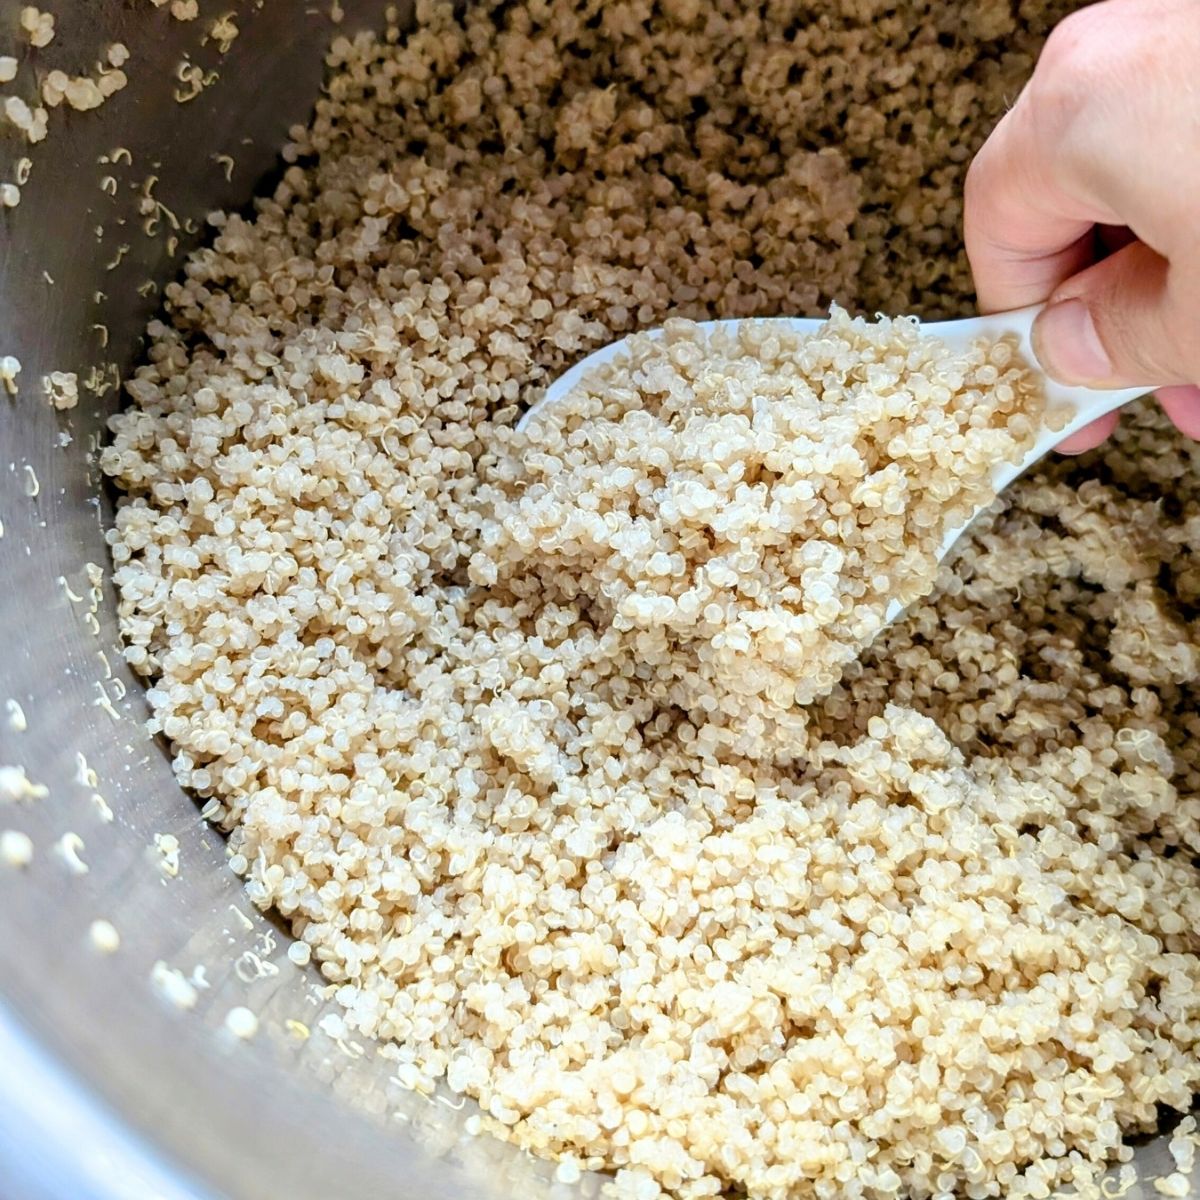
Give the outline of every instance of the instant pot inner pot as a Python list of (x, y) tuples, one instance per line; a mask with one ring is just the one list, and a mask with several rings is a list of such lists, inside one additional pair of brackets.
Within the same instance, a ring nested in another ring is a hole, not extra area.
[[(0, 869), (0, 1192), (4, 1200), (200, 1197), (467, 1197), (565, 1195), (548, 1165), (488, 1137), (467, 1137), (463, 1126), (476, 1105), (447, 1097), (428, 1101), (388, 1081), (393, 1069), (370, 1046), (329, 1038), (319, 1026), (329, 1010), (315, 967), (297, 968), (285, 955), (290, 938), (247, 902), (224, 860), (223, 843), (175, 781), (166, 749), (146, 733), (144, 687), (121, 658), (104, 532), (113, 514), (93, 454), (119, 398), (112, 387), (59, 414), (41, 400), (36, 382), (50, 370), (127, 372), (143, 349), (142, 333), (187, 251), (206, 237), (205, 215), (216, 208), (239, 209), (272, 178), (289, 125), (307, 120), (322, 77), (324, 54), (335, 35), (383, 25), (383, 3), (343, 0), (340, 25), (331, 20), (329, 3), (230, 4), (240, 33), (225, 52), (204, 37), (211, 20), (181, 22), (149, 3), (56, 0), (55, 60), (90, 64), (113, 41), (129, 46), (128, 86), (115, 103), (53, 123), (49, 138), (28, 150), (10, 128), (2, 142), (4, 166), (28, 152), (34, 164), (19, 207), (0, 214), (0, 354), (21, 361), (20, 395), (0, 398), (2, 695), (18, 702), (26, 729), (0, 720), (0, 764), (21, 764), (48, 795), (11, 816), (36, 846), (26, 870)], [(197, 1004), (177, 1011), (150, 982), (159, 961), (195, 980)], [(31, 54), (18, 29), (20, 2), (1, 0), (0, 53)], [(258, 1036), (242, 1043), (224, 1026), (227, 1013), (239, 1005), (259, 1014)], [(89, 930), (96, 919), (111, 921), (121, 936), (117, 954), (98, 953)], [(72, 874), (53, 847), (74, 832), (87, 874)], [(178, 67), (185, 60), (201, 68), (208, 84), (190, 101)], [(178, 839), (178, 872), (161, 870), (163, 837)], [(95, 598), (88, 563), (105, 569)]]
[[(306, 120), (318, 90), (325, 50), (334, 36), (383, 23), (384, 4), (352, 0), (309, 6), (288, 2), (232, 5), (239, 34), (226, 50), (204, 38), (207, 21), (181, 21), (143, 0), (56, 0), (56, 55), (86, 64), (113, 41), (130, 47), (129, 85), (118, 100), (78, 119), (56, 120), (47, 141), (32, 149), (33, 170), (18, 207), (0, 215), (0, 354), (21, 362), (20, 395), (0, 401), (2, 695), (18, 702), (26, 728), (0, 721), (0, 763), (21, 764), (48, 795), (18, 814), (38, 851), (28, 869), (0, 871), (0, 1192), (4, 1200), (176, 1197), (535, 1197), (597, 1194), (598, 1176), (570, 1186), (553, 1183), (553, 1166), (464, 1129), (475, 1103), (416, 1096), (391, 1081), (389, 1064), (368, 1046), (327, 1036), (319, 975), (288, 961), (286, 934), (249, 904), (224, 860), (223, 843), (175, 782), (166, 750), (146, 733), (143, 689), (121, 656), (104, 536), (112, 514), (94, 453), (119, 396), (103, 379), (127, 372), (143, 349), (142, 331), (187, 251), (204, 239), (207, 211), (241, 208), (272, 174), (289, 125)], [(38, 380), (57, 369), (93, 382), (76, 409), (60, 414), (40, 399)], [(1143, 1179), (1171, 1170), (1165, 1137), (1136, 1152)], [(259, 1035), (240, 1042), (224, 1021), (238, 1005), (259, 1014)], [(182, 972), (173, 991), (189, 1009), (176, 1008), (149, 984), (156, 967)], [(101, 954), (90, 931), (95, 920), (111, 920), (121, 937), (118, 953)], [(17, 31), (21, 0), (0, 0), (0, 31)], [(87, 871), (73, 870), (54, 848), (65, 836)], [(10, 135), (5, 159), (24, 152)]]

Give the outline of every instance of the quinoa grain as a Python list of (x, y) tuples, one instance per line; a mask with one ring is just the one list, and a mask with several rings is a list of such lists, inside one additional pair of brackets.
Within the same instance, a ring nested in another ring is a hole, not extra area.
[(60, 859), (66, 867), (73, 875), (80, 876), (87, 874), (90, 869), (88, 865), (81, 857), (81, 853), (85, 848), (83, 840), (78, 834), (72, 831), (67, 831), (56, 841), (54, 849)]
[(14, 396), (18, 393), (17, 378), (22, 368), (20, 361), (12, 355), (0, 356), (0, 382), (9, 396)]
[(197, 988), (183, 974), (179, 969), (171, 967), (163, 961), (159, 960), (154, 964), (150, 975), (151, 983), (163, 998), (174, 1007), (181, 1010), (189, 1010), (194, 1008), (199, 998)]
[(29, 865), (33, 857), (33, 843), (29, 836), (23, 832), (7, 829), (0, 832), (0, 857), (7, 866), (17, 869), (21, 869)]
[(235, 1037), (241, 1040), (248, 1040), (254, 1037), (260, 1025), (257, 1016), (249, 1009), (243, 1006), (234, 1006), (226, 1015), (224, 1022), (226, 1030)]
[(20, 25), (32, 46), (40, 48), (48, 46), (55, 36), (55, 18), (51, 13), (42, 11), (34, 6), (25, 6), (20, 10), (19, 17)]
[(93, 921), (89, 928), (89, 937), (94, 948), (99, 952), (106, 955), (115, 953), (120, 948), (120, 936), (118, 930), (110, 921), (101, 918)]
[(13, 765), (11, 766), (0, 766), (0, 804), (25, 802), (44, 799), (49, 793), (45, 785), (35, 783), (29, 780), (23, 767)]
[(76, 373), (57, 371), (43, 377), (42, 384), (43, 392), (48, 403), (57, 410), (66, 410), (76, 408), (79, 398), (79, 382)]

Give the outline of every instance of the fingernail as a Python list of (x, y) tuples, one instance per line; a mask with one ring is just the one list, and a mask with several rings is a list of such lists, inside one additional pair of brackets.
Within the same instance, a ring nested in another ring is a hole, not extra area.
[(1046, 372), (1060, 382), (1073, 385), (1094, 386), (1109, 382), (1113, 376), (1113, 366), (1098, 334), (1087, 305), (1079, 299), (1068, 299), (1052, 305), (1045, 309), (1034, 324), (1032, 335), (1035, 353)]

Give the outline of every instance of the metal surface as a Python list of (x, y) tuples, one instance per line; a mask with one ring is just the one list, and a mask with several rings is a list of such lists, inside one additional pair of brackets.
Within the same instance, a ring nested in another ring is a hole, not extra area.
[[(7, 1200), (357, 1200), (570, 1196), (595, 1194), (596, 1177), (573, 1189), (551, 1183), (552, 1169), (485, 1137), (465, 1137), (463, 1124), (474, 1108), (418, 1098), (394, 1085), (388, 1062), (370, 1048), (333, 1040), (318, 1028), (327, 1006), (316, 973), (289, 964), (284, 936), (250, 906), (223, 860), (223, 845), (175, 783), (165, 751), (145, 733), (142, 690), (121, 659), (107, 581), (93, 609), (85, 563), (108, 566), (102, 531), (111, 513), (91, 453), (118, 396), (85, 392), (78, 410), (56, 414), (40, 396), (39, 379), (52, 369), (128, 368), (161, 286), (175, 274), (208, 209), (244, 203), (274, 162), (288, 125), (306, 117), (320, 81), (323, 49), (337, 32), (327, 11), (288, 0), (202, 0), (201, 20), (181, 23), (146, 0), (55, 0), (59, 36), (45, 50), (32, 51), (16, 34), (19, 0), (0, 0), (0, 55), (20, 44), (21, 74), (1, 91), (33, 98), (36, 72), (90, 70), (110, 40), (130, 46), (129, 87), (95, 113), (52, 112), (48, 139), (28, 150), (10, 128), (0, 135), (0, 179), (10, 180), (16, 158), (28, 153), (34, 164), (19, 209), (0, 212), (0, 353), (21, 359), (20, 394), (0, 404), (0, 764), (23, 764), (48, 797), (0, 811), (0, 827), (24, 830), (35, 842), (35, 860), (24, 872), (0, 865), (0, 1196)], [(192, 1011), (176, 1010), (149, 986), (152, 967), (160, 960), (206, 982)], [(178, 103), (176, 69), (183, 58), (221, 76), (190, 102)], [(263, 1028), (252, 1042), (238, 1043), (222, 1028), (224, 1014), (241, 1003), (260, 1013)], [(232, 10), (241, 32), (226, 54), (201, 42), (213, 17)], [(117, 953), (103, 957), (89, 941), (89, 924), (99, 916), (115, 923), (123, 941)], [(383, 3), (344, 0), (343, 33), (379, 20)], [(87, 874), (72, 874), (53, 846), (69, 830), (82, 838)], [(153, 843), (159, 833), (179, 839), (180, 873), (163, 875)], [(1151, 1175), (1168, 1168), (1161, 1138), (1138, 1154)], [(147, 234), (139, 207), (145, 194), (166, 205)], [(20, 704), (29, 728), (18, 732), (5, 717), (8, 698)], [(116, 816), (107, 823), (97, 794)]]

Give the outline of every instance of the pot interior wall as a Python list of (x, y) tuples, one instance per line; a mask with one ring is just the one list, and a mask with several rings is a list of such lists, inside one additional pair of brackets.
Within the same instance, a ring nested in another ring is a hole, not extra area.
[[(225, 53), (206, 35), (215, 13), (184, 23), (148, 3), (58, 0), (56, 37), (36, 50), (18, 32), (20, 0), (0, 0), (0, 52), (21, 58), (18, 80), (2, 88), (34, 102), (35, 81), (51, 69), (89, 72), (111, 42), (129, 46), (128, 87), (94, 112), (52, 111), (48, 138), (29, 148), (10, 126), (0, 144), (0, 178), (11, 179), (24, 155), (33, 163), (17, 209), (0, 209), (0, 354), (21, 361), (16, 397), (0, 396), (0, 663), (0, 709), (11, 699), (25, 718), (21, 731), (0, 711), (0, 764), (20, 764), (48, 795), (4, 812), (0, 825), (29, 834), (36, 850), (26, 870), (0, 869), (0, 1193), (28, 1200), (41, 1196), (381, 1197), (547, 1195), (554, 1169), (487, 1137), (466, 1137), (463, 1124), (475, 1105), (417, 1097), (391, 1081), (392, 1067), (369, 1047), (333, 1040), (319, 1028), (329, 1002), (315, 968), (298, 969), (286, 957), (289, 936), (247, 902), (224, 860), (224, 842), (175, 782), (166, 748), (147, 733), (144, 688), (121, 658), (104, 532), (113, 512), (94, 454), (119, 396), (111, 381), (130, 370), (144, 347), (142, 333), (188, 250), (205, 238), (208, 211), (243, 208), (273, 177), (289, 125), (306, 120), (321, 83), (324, 53), (333, 37), (384, 23), (384, 5), (373, 0), (343, 0), (338, 25), (324, 5), (229, 3), (239, 34)], [(150, 983), (157, 962), (205, 982), (191, 1011), (174, 1009)], [(56, 369), (93, 381), (74, 410), (57, 412), (42, 398), (40, 379)], [(240, 1043), (223, 1028), (226, 1013), (241, 1004), (260, 1014), (260, 1033)], [(111, 920), (122, 940), (115, 955), (99, 954), (88, 933), (95, 919)], [(79, 835), (86, 874), (74, 874), (53, 847), (67, 833)], [(155, 840), (166, 834), (179, 840), (179, 873), (164, 874)], [(207, 87), (184, 103), (186, 65), (201, 67)], [(89, 562), (106, 575), (94, 597)]]

